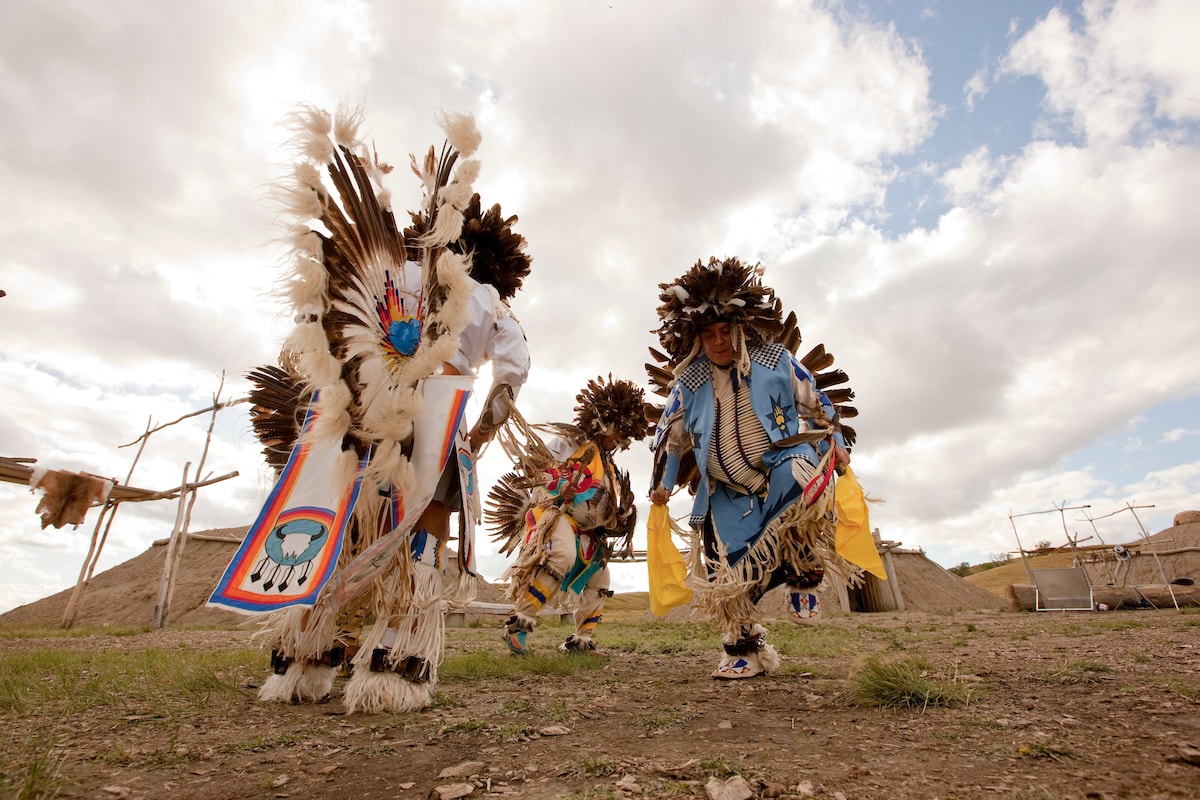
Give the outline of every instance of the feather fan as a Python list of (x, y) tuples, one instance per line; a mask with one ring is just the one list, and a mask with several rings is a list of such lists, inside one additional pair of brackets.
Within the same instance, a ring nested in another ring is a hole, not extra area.
[(307, 401), (300, 379), (281, 367), (266, 365), (251, 370), (247, 376), (253, 385), (247, 396), (251, 405), (251, 421), (254, 432), (263, 447), (263, 454), (266, 461), (278, 474), (286, 465), (290, 453), (299, 439)]
[[(425, 190), (420, 213), (426, 222), (424, 235), (407, 241), (398, 227), (382, 178), (393, 170), (360, 140), (361, 110), (341, 108), (335, 116), (307, 105), (292, 114), (293, 148), (299, 158), (290, 183), (282, 187), (285, 211), (291, 214), (293, 274), (288, 287), (298, 324), (285, 345), (283, 357), (305, 396), (318, 392), (318, 418), (309, 433), (313, 438), (356, 439), (360, 450), (373, 443), (406, 441), (420, 402), (414, 390), (419, 380), (431, 374), (456, 351), (470, 293), (467, 258), (446, 246), (461, 234), (463, 211), (472, 195), (471, 184), (478, 172), (477, 162), (461, 158), (478, 146), (478, 135), (469, 116), (452, 116), (441, 120), (448, 136), (439, 153), (432, 146), (420, 165), (413, 156), (413, 168)], [(379, 480), (388, 480), (396, 464), (380, 457), (369, 467)], [(278, 373), (260, 375), (276, 381)]]

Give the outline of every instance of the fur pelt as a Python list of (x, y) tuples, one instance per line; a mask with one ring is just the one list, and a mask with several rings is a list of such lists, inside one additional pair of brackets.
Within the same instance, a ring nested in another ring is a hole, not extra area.
[(112, 481), (94, 476), (62, 471), (35, 469), (30, 477), (30, 490), (41, 490), (43, 494), (35, 510), (41, 517), (41, 528), (52, 526), (57, 529), (69, 524), (75, 526), (82, 524), (89, 508), (105, 503), (114, 485)]

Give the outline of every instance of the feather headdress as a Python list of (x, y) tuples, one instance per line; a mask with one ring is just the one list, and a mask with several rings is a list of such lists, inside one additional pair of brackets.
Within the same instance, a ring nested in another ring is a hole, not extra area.
[(775, 341), (781, 332), (781, 307), (773, 290), (761, 282), (761, 265), (749, 265), (736, 258), (718, 259), (712, 256), (706, 264), (700, 261), (674, 282), (660, 285), (658, 316), (663, 322), (656, 331), (661, 345), (673, 361), (682, 364), (692, 359), (699, 351), (700, 334), (704, 327), (717, 322), (728, 322), (739, 327), (748, 344), (758, 344)]
[(602, 436), (615, 434), (621, 441), (641, 440), (650, 433), (644, 390), (629, 380), (614, 380), (610, 374), (607, 382), (601, 377), (590, 380), (587, 385), (576, 397), (576, 423), (588, 438), (596, 439)]
[[(526, 514), (534, 505), (534, 490), (550, 481), (547, 471), (561, 464), (544, 441), (556, 437), (580, 443), (614, 433), (619, 439), (618, 447), (625, 447), (630, 440), (641, 440), (651, 433), (650, 415), (655, 409), (645, 401), (645, 390), (628, 380), (614, 380), (610, 374), (607, 379), (601, 376), (591, 380), (576, 396), (575, 424), (559, 423), (529, 424), (515, 407), (499, 432), (501, 445), (513, 463), (514, 470), (502, 475), (490, 489), (483, 510), (484, 521), (492, 530), (491, 538), (503, 555), (508, 555), (519, 547), (526, 534)], [(631, 538), (636, 524), (636, 509), (628, 474), (611, 463), (610, 454), (602, 454), (615, 476), (619, 512), (616, 516), (619, 524), (607, 530), (606, 536), (624, 542), (614, 550), (632, 554)]]
[(251, 406), (250, 416), (254, 434), (263, 447), (263, 455), (268, 465), (278, 474), (284, 469), (294, 446), (299, 438), (303, 422), (304, 408), (306, 404), (301, 380), (294, 374), (279, 366), (266, 365), (252, 369), (247, 375), (253, 386), (247, 395)]
[[(496, 204), (483, 213), (480, 195), (475, 193), (463, 213), (464, 220), (460, 237), (447, 245), (452, 252), (470, 257), (470, 275), (475, 280), (495, 287), (502, 300), (508, 300), (515, 295), (531, 271), (531, 257), (525, 252), (526, 238), (512, 230), (518, 219), (517, 215), (504, 217), (500, 205)], [(428, 230), (427, 216), (422, 212), (411, 212), (412, 223), (404, 232), (406, 239), (418, 238)]]

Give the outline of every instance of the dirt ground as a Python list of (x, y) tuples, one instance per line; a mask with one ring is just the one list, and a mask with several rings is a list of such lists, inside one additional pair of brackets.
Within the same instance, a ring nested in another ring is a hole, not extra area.
[[(979, 609), (949, 613), (904, 612), (831, 616), (801, 634), (779, 674), (725, 683), (709, 678), (717, 654), (669, 656), (611, 649), (601, 666), (566, 677), (554, 675), (441, 683), (435, 707), (414, 714), (346, 715), (339, 697), (319, 705), (262, 705), (254, 697), (258, 676), (246, 676), (233, 714), (205, 715), (177, 724), (145, 718), (137, 710), (53, 719), (2, 712), (8, 750), (35, 729), (65, 736), (63, 772), (72, 783), (63, 796), (85, 798), (228, 798), (623, 797), (1021, 798), (1200, 798), (1200, 614), (1194, 610), (1029, 613)], [(969, 703), (949, 709), (888, 711), (854, 705), (848, 683), (863, 655), (921, 655), (971, 688)], [(30, 648), (212, 649), (246, 646), (250, 633), (238, 630), (166, 631), (129, 636), (0, 639), (0, 654)], [(448, 652), (502, 651), (498, 628), (448, 629)], [(551, 623), (538, 629), (537, 645), (549, 651), (568, 629)], [(840, 639), (857, 643), (852, 649), (829, 646)]]

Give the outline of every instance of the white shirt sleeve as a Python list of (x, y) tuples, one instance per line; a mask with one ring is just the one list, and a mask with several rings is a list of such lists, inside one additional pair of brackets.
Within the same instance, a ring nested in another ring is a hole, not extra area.
[(448, 362), (464, 376), (476, 377), (478, 368), (488, 359), (492, 362), (493, 386), (505, 384), (511, 386), (515, 397), (527, 379), (530, 368), (530, 356), (527, 342), (523, 331), (508, 307), (500, 299), (493, 286), (475, 283), (468, 305), (468, 322), (461, 334), (459, 350)]

